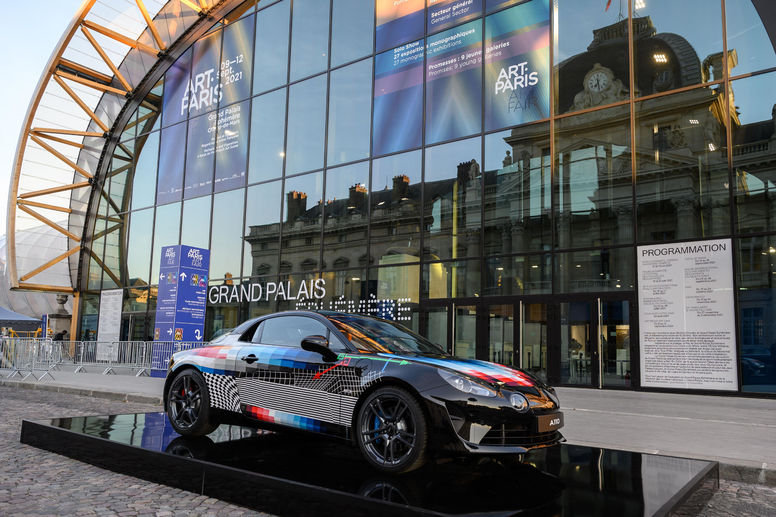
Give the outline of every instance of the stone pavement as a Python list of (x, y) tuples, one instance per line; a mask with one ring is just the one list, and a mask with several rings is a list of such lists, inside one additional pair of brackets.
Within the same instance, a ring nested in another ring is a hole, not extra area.
[(222, 501), (115, 473), (19, 443), (21, 419), (42, 419), (54, 416), (71, 416), (118, 413), (157, 411), (157, 406), (39, 390), (18, 389), (0, 385), (0, 495), (0, 515), (7, 516), (95, 515), (104, 516), (177, 516), (264, 515)]
[[(721, 461), (720, 489), (703, 508), (686, 506), (676, 516), (700, 515), (706, 517), (753, 515), (776, 516), (776, 400), (568, 388), (558, 388), (566, 419), (564, 433), (570, 443)], [(0, 468), (0, 515), (14, 513), (13, 506), (16, 501), (32, 500), (33, 510), (16, 510), (24, 514), (47, 514), (47, 503), (32, 495), (68, 492), (72, 496), (61, 498), (62, 513), (75, 514), (97, 506), (101, 515), (118, 514), (117, 508), (129, 515), (158, 512), (216, 514), (247, 510), (177, 490), (119, 475), (19, 444), (20, 418), (42, 418), (57, 414), (76, 415), (159, 410), (163, 380), (119, 375), (74, 374), (67, 372), (54, 372), (54, 378), (37, 383), (6, 379), (7, 375), (0, 371), (0, 414), (12, 416), (0, 422), (0, 466), (13, 464), (10, 479), (5, 479), (8, 470)], [(86, 490), (77, 490), (65, 481), (70, 475), (80, 476), (83, 471), (87, 473)], [(110, 486), (111, 497), (102, 497), (103, 486)], [(124, 478), (115, 484), (109, 481), (115, 477)], [(42, 482), (29, 484), (36, 477)], [(57, 474), (48, 476), (49, 469)]]

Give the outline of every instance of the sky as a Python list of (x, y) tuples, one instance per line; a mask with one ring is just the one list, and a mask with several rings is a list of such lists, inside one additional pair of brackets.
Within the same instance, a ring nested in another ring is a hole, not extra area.
[(44, 68), (63, 33), (80, 7), (82, 0), (39, 0), (32, 2), (4, 2), (3, 9), (4, 19), (8, 21), (0, 32), (0, 47), (3, 51), (3, 77), (0, 84), (0, 235), (5, 234), (8, 194), (14, 157), (20, 132), (30, 101)]

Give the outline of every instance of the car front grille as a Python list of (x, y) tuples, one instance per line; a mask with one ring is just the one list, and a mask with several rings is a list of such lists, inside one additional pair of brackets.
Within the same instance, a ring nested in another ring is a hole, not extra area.
[(502, 446), (516, 446), (528, 448), (554, 444), (562, 438), (558, 430), (541, 433), (532, 432), (526, 425), (502, 424), (502, 425), (494, 427), (482, 438), (479, 445)]

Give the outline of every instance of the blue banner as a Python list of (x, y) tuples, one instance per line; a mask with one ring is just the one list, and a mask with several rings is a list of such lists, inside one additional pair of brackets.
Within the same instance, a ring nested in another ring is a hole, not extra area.
[[(209, 268), (209, 250), (182, 245), (163, 247), (158, 279), (159, 283), (154, 334), (154, 341), (165, 342), (178, 341), (203, 342)], [(154, 345), (152, 369), (166, 369), (166, 364), (172, 353), (172, 348)]]

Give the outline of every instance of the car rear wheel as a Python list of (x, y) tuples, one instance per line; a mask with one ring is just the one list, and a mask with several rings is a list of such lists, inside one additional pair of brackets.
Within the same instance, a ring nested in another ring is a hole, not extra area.
[(204, 436), (214, 431), (219, 425), (210, 406), (209, 393), (205, 379), (197, 370), (188, 369), (178, 373), (171, 383), (167, 395), (167, 415), (175, 431), (184, 436)]
[(393, 473), (409, 472), (422, 466), (425, 460), (427, 441), (427, 428), (425, 416), (416, 399), (405, 390), (397, 387), (384, 387), (377, 390), (369, 395), (360, 407), (357, 418), (356, 441), (365, 459), (376, 468)]

